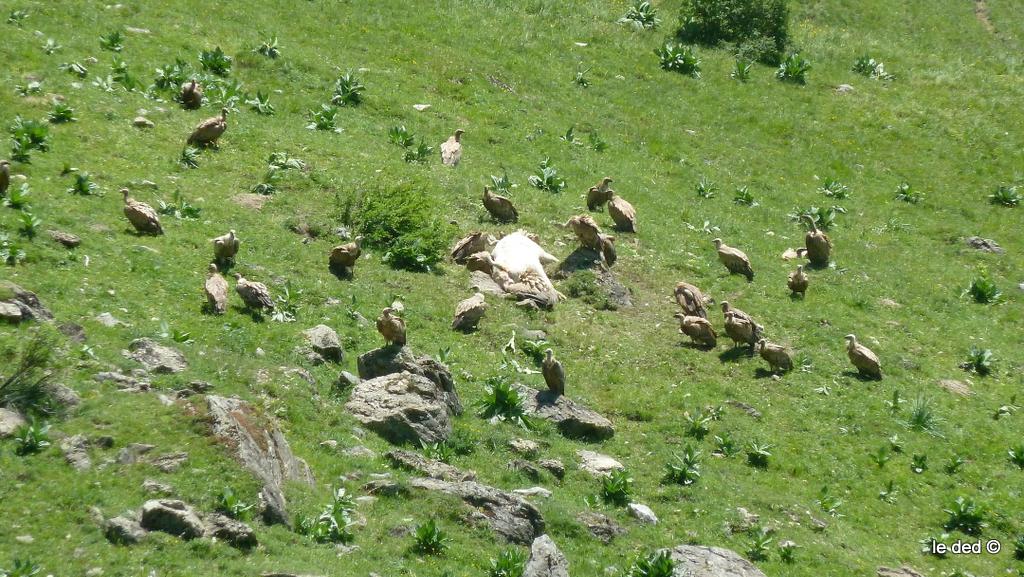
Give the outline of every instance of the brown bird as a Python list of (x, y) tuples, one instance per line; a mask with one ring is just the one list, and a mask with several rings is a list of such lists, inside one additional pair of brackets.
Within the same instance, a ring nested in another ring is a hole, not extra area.
[(828, 266), (832, 247), (832, 244), (828, 236), (822, 231), (818, 229), (814, 220), (812, 217), (805, 215), (804, 218), (809, 224), (811, 228), (805, 235), (806, 256), (812, 265), (818, 267), (823, 267)]
[(610, 266), (614, 265), (617, 259), (617, 252), (614, 244), (615, 238), (614, 236), (599, 234), (599, 245), (601, 257), (605, 264), (610, 267)]
[(211, 117), (199, 123), (187, 140), (187, 144), (192, 145), (201, 146), (216, 145), (218, 139), (223, 135), (227, 128), (226, 117), (228, 112), (227, 108), (222, 108), (220, 116)]
[(578, 215), (571, 218), (564, 225), (573, 231), (582, 246), (600, 252), (602, 248), (600, 237), (602, 236), (600, 228), (595, 220), (590, 215)]
[(589, 188), (587, 196), (587, 202), (588, 210), (595, 211), (604, 205), (608, 200), (608, 194), (611, 190), (608, 185), (614, 181), (611, 177), (604, 177), (596, 186)]
[(847, 350), (849, 359), (861, 375), (876, 379), (882, 379), (880, 362), (877, 356), (868, 348), (858, 343), (856, 336), (850, 333), (844, 337), (847, 342)]
[(183, 107), (187, 109), (196, 109), (200, 108), (203, 100), (203, 90), (194, 78), (193, 79), (181, 85), (180, 100)]
[(205, 292), (210, 309), (215, 314), (224, 314), (227, 306), (227, 298), (229, 286), (227, 280), (220, 274), (216, 264), (211, 263), (208, 269), (209, 275), (205, 283)]
[(705, 306), (706, 301), (704, 296), (700, 290), (696, 286), (682, 281), (677, 283), (674, 293), (676, 301), (686, 315), (695, 316), (707, 319), (707, 314)]
[(440, 145), (441, 158), (444, 165), (453, 167), (457, 166), (460, 161), (462, 152), (461, 137), (464, 132), (462, 129), (457, 129), (449, 139)]
[(755, 346), (755, 350), (769, 365), (772, 373), (787, 372), (793, 369), (793, 365), (792, 356), (785, 347), (768, 342), (763, 338), (758, 340)]
[(0, 196), (4, 196), (9, 188), (10, 182), (10, 164), (8, 160), (0, 160)]
[(483, 197), (483, 204), (486, 209), (495, 220), (501, 222), (515, 222), (518, 218), (518, 213), (510, 200), (506, 197), (494, 194), (489, 187), (485, 186)]
[(809, 277), (803, 272), (803, 265), (798, 265), (796, 270), (788, 275), (788, 286), (792, 293), (797, 294), (804, 295), (809, 285)]
[(741, 274), (745, 276), (749, 282), (753, 280), (754, 274), (747, 256), (742, 251), (728, 246), (723, 243), (721, 239), (717, 238), (712, 241), (715, 244), (720, 262), (729, 270), (731, 274)]
[[(764, 327), (759, 324), (748, 314), (741, 310), (732, 307), (728, 301), (722, 301), (721, 307), (726, 319), (726, 334), (738, 344), (743, 343), (753, 346), (761, 337)], [(732, 321), (733, 327), (732, 332), (730, 332), (730, 316), (734, 319)]]
[(491, 254), (486, 251), (479, 251), (467, 257), (464, 264), (469, 271), (480, 271), (485, 273), (491, 275), (494, 268), (494, 262)]
[(150, 205), (135, 200), (129, 196), (129, 191), (126, 187), (120, 190), (123, 195), (124, 201), (123, 212), (136, 230), (141, 234), (161, 235), (163, 232), (160, 221), (156, 212)]
[(214, 262), (221, 264), (230, 262), (234, 262), (234, 258), (238, 252), (240, 243), (236, 235), (235, 230), (231, 229), (228, 233), (210, 240), (213, 245), (214, 255)]
[(454, 262), (458, 264), (465, 264), (470, 256), (476, 253), (488, 250), (495, 244), (495, 240), (493, 236), (480, 231), (475, 231), (458, 241), (453, 248), (451, 252), (451, 257)]
[(453, 330), (468, 332), (476, 329), (479, 322), (484, 315), (487, 309), (487, 305), (485, 301), (484, 296), (481, 292), (477, 292), (472, 296), (463, 300), (457, 304), (454, 319), (452, 325)]
[(709, 348), (713, 348), (717, 346), (717, 335), (711, 323), (705, 318), (698, 316), (687, 315), (678, 311), (674, 316), (679, 319), (680, 325), (679, 332), (691, 338), (696, 343), (701, 346)]
[(608, 191), (608, 213), (612, 218), (618, 230), (626, 232), (636, 232), (636, 212), (633, 206), (626, 200), (616, 195), (614, 191)]
[(258, 310), (266, 309), (273, 310), (275, 306), (268, 289), (263, 283), (249, 281), (244, 278), (238, 273), (232, 274), (236, 280), (236, 293), (241, 297), (247, 308)]
[(542, 364), (542, 374), (548, 389), (557, 395), (564, 395), (565, 387), (565, 372), (562, 363), (554, 357), (552, 349), (549, 348), (545, 350), (545, 357)]
[(329, 256), (329, 267), (346, 273), (350, 273), (356, 262), (361, 255), (361, 244), (364, 239), (364, 236), (357, 236), (352, 242), (337, 246), (332, 249)]
[(402, 318), (392, 314), (393, 310), (390, 306), (382, 310), (381, 316), (376, 320), (376, 327), (378, 331), (384, 338), (387, 345), (395, 344), (401, 346), (406, 344), (406, 325)]

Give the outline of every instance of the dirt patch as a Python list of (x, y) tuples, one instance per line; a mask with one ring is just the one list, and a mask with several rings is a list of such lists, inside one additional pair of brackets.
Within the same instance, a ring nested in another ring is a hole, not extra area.
[(973, 394), (969, 385), (962, 381), (950, 379), (943, 379), (939, 381), (939, 386), (949, 392), (963, 397), (967, 397)]
[(270, 200), (270, 196), (248, 193), (242, 193), (233, 197), (232, 200), (243, 207), (255, 210), (259, 210), (262, 209), (263, 205)]
[(974, 0), (974, 12), (977, 19), (988, 32), (992, 33), (996, 32), (990, 18), (990, 14), (986, 0)]

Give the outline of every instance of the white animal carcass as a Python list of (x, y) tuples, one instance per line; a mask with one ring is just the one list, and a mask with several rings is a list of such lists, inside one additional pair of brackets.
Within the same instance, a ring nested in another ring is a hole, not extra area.
[(544, 285), (554, 292), (555, 290), (544, 269), (542, 264), (559, 262), (557, 258), (548, 253), (522, 231), (516, 231), (499, 240), (491, 252), (493, 262), (507, 273), (512, 281), (518, 281), (525, 271), (531, 271), (541, 279)]

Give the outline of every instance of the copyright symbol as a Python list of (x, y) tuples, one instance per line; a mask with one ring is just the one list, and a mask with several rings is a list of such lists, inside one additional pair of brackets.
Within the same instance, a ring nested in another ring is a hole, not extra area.
[(991, 554), (998, 554), (1001, 549), (1001, 545), (1000, 541), (994, 539), (986, 542), (986, 551)]

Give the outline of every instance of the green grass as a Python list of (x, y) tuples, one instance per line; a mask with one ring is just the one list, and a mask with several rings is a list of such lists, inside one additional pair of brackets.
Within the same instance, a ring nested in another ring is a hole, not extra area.
[[(64, 382), (82, 394), (83, 404), (68, 420), (50, 420), (54, 432), (114, 437), (114, 449), (90, 449), (98, 464), (132, 441), (190, 454), (182, 471), (168, 475), (142, 464), (73, 472), (55, 447), (18, 458), (13, 440), (0, 442), (0, 568), (31, 557), (50, 574), (76, 575), (101, 565), (107, 575), (252, 575), (267, 571), (363, 575), (483, 575), (506, 546), (484, 527), (467, 527), (455, 500), (421, 493), (356, 505), (355, 551), (339, 561), (335, 548), (279, 527), (255, 526), (262, 547), (247, 554), (221, 544), (155, 535), (148, 545), (108, 545), (88, 511), (97, 506), (108, 518), (142, 505), (145, 477), (171, 483), (179, 496), (206, 511), (214, 510), (227, 483), (242, 502), (255, 502), (258, 487), (181, 407), (163, 407), (155, 395), (129, 395), (91, 379), (100, 369), (134, 367), (119, 353), (133, 337), (150, 336), (183, 349), (192, 366), (183, 375), (153, 376), (154, 387), (171, 391), (200, 378), (277, 416), (296, 453), (309, 461), (319, 485), (286, 488), (293, 513), (318, 516), (339, 483), (357, 495), (361, 481), (340, 482), (339, 476), (387, 470), (384, 460), (347, 456), (319, 445), (327, 438), (349, 447), (354, 423), (332, 386), (340, 367), (308, 367), (316, 386), (280, 370), (306, 362), (294, 351), (302, 330), (323, 322), (339, 330), (348, 354), (343, 368), (355, 372), (355, 356), (383, 343), (376, 332), (351, 320), (349, 307), (372, 319), (398, 295), (405, 304), (410, 346), (425, 355), (449, 347), (463, 403), (472, 408), (487, 395), (486, 380), (503, 373), (501, 351), (514, 327), (543, 328), (567, 370), (567, 394), (612, 418), (616, 437), (591, 448), (617, 457), (630, 470), (632, 499), (650, 505), (662, 521), (655, 527), (639, 525), (621, 508), (594, 503), (630, 531), (605, 547), (574, 519), (600, 485), (573, 465), (580, 444), (546, 426), (527, 431), (512, 423), (489, 424), (471, 409), (455, 421), (456, 432), (476, 439), (480, 449), (451, 462), (506, 490), (536, 484), (507, 469), (507, 439), (524, 435), (543, 442), (542, 457), (565, 461), (568, 475), (538, 507), (577, 575), (598, 575), (643, 553), (689, 541), (747, 552), (758, 535), (723, 531), (738, 505), (761, 515), (761, 525), (777, 527), (759, 565), (770, 576), (862, 575), (906, 563), (934, 576), (959, 569), (985, 576), (1020, 568), (1009, 546), (1023, 531), (1024, 473), (1006, 457), (1020, 443), (1021, 415), (990, 418), (1022, 388), (1021, 211), (989, 203), (991, 191), (1020, 182), (1024, 131), (1021, 0), (988, 1), (996, 35), (979, 25), (970, 2), (794, 2), (791, 33), (801, 55), (813, 63), (804, 86), (777, 81), (774, 68), (753, 64), (748, 82), (733, 81), (734, 55), (699, 47), (701, 79), (663, 71), (654, 52), (675, 29), (678, 2), (656, 3), (662, 26), (642, 33), (617, 23), (627, 2), (533, 0), (345, 3), (298, 0), (249, 9), (236, 4), (175, 0), (105, 8), (101, 2), (18, 0), (0, 15), (25, 10), (17, 25), (0, 21), (4, 87), (40, 82), (41, 94), (0, 90), (0, 129), (22, 117), (48, 126), (48, 151), (28, 148), (29, 163), (13, 163), (12, 173), (27, 176), (40, 234), (19, 236), (21, 210), (0, 206), (0, 228), (27, 253), (22, 265), (0, 267), (0, 275), (38, 293), (59, 321), (83, 324), (94, 359), (70, 344)], [(531, 313), (494, 299), (478, 332), (468, 336), (448, 330), (454, 306), (466, 293), (467, 271), (444, 262), (427, 273), (394, 271), (378, 249), (367, 249), (351, 280), (337, 280), (327, 268), (331, 233), (308, 242), (288, 228), (296, 221), (355, 227), (364, 195), (387, 190), (421, 190), (451, 232), (531, 230), (555, 256), (567, 256), (576, 240), (558, 224), (585, 210), (585, 190), (605, 174), (637, 210), (641, 233), (620, 236), (615, 274), (632, 292), (633, 307), (610, 311), (575, 298), (546, 313)], [(118, 59), (144, 87), (154, 82), (154, 70), (181, 59), (200, 72), (199, 53), (219, 48), (233, 59), (226, 80), (271, 97), (276, 114), (260, 116), (240, 99), (218, 150), (201, 150), (193, 170), (179, 164), (185, 139), (196, 123), (219, 112), (219, 102), (195, 111), (92, 83)], [(670, 292), (681, 279), (756, 316), (770, 338), (812, 361), (810, 369), (775, 380), (759, 377), (760, 360), (682, 347)], [(209, 239), (231, 228), (243, 240), (235, 270), (283, 295), (286, 279), (299, 306), (295, 323), (257, 322), (232, 307), (223, 318), (201, 315)], [(821, 205), (821, 178), (838, 179), (852, 191), (832, 237), (836, 267), (814, 272), (806, 299), (789, 300), (782, 251), (800, 245), (805, 231), (787, 217), (794, 207)], [(920, 554), (918, 540), (943, 533), (952, 503), (961, 496), (985, 507), (983, 537), (1002, 540), (1001, 554), (934, 559)], [(124, 186), (153, 207), (183, 198), (202, 211), (197, 219), (163, 217), (164, 237), (130, 235), (117, 190)], [(938, 380), (966, 378), (959, 366), (970, 347), (991, 349), (1001, 365), (964, 399), (941, 390)], [(281, 180), (260, 211), (231, 200), (262, 181), (273, 152), (285, 152), (308, 165)], [(521, 222), (492, 227), (479, 203), (482, 186), (506, 170)], [(349, 70), (364, 87), (358, 106), (337, 106), (336, 131), (305, 128)], [(879, 355), (886, 377), (879, 383), (860, 381), (851, 372), (841, 338), (851, 332)], [(433, 518), (450, 539), (444, 555), (418, 557), (391, 529), (421, 526)], [(942, 436), (908, 428), (909, 403), (893, 413), (886, 404), (896, 386), (907, 399), (928, 398)], [(665, 468), (688, 442), (705, 454), (697, 484), (663, 483)], [(715, 236), (747, 253), (758, 273), (754, 283), (726, 274), (710, 243)], [(424, 162), (406, 162), (387, 131), (401, 124), (436, 151)], [(721, 404), (727, 408), (703, 439), (685, 436), (684, 412)], [(998, 303), (982, 307), (961, 294), (983, 266), (1003, 294)], [(568, 184), (560, 195), (536, 189), (526, 181), (545, 157)], [(457, 128), (464, 128), (462, 163), (454, 170), (440, 165), (436, 147)], [(849, 69), (863, 53), (884, 62), (894, 82), (868, 80)], [(65, 163), (89, 174), (103, 195), (69, 194)], [(1006, 255), (973, 252), (959, 239), (976, 234), (999, 241)], [(77, 122), (49, 124), (55, 93), (67, 97)], [(577, 135), (599, 132), (607, 151), (559, 140), (570, 125)], [(904, 448), (881, 469), (870, 458), (898, 432)], [(83, 246), (70, 252), (48, 238), (51, 227), (80, 235)], [(13, 349), (33, 328), (2, 326), (0, 348)], [(751, 467), (745, 456), (754, 440), (772, 452), (765, 467)], [(97, 36), (124, 30), (121, 52), (103, 50)], [(924, 196), (917, 205), (893, 199), (902, 181)], [(818, 504), (826, 485), (842, 516), (829, 517)], [(732, 439), (737, 455), (713, 459), (717, 438)], [(706, 199), (692, 193), (703, 176), (722, 192)], [(729, 192), (745, 186), (758, 206), (737, 206)], [(159, 337), (162, 323), (194, 340), (190, 345)], [(92, 319), (103, 311), (131, 324), (108, 329)], [(796, 542), (795, 563), (785, 564), (775, 543)], [(753, 404), (764, 416), (757, 421), (725, 401)], [(893, 504), (877, 497), (890, 480), (901, 491)], [(955, 453), (967, 462), (954, 476), (941, 467)], [(912, 455), (926, 455), (931, 466), (918, 475), (910, 469)], [(147, 109), (153, 129), (131, 127), (138, 109)], [(252, 52), (276, 36), (278, 58)], [(89, 68), (85, 79), (59, 68), (75, 61)], [(370, 434), (364, 444), (382, 455), (388, 443)], [(816, 533), (804, 510), (828, 521), (828, 529)], [(62, 47), (50, 56), (40, 47), (47, 37)], [(572, 82), (580, 69), (588, 69), (586, 90)], [(520, 376), (524, 382), (543, 388), (541, 375)], [(846, 82), (855, 92), (834, 94)]]

